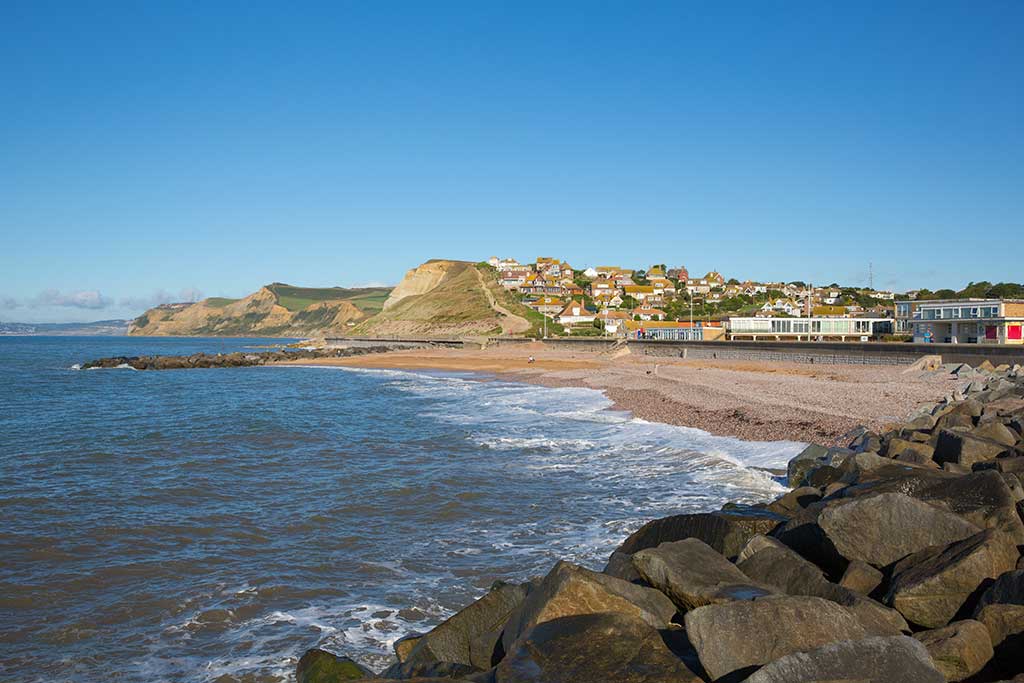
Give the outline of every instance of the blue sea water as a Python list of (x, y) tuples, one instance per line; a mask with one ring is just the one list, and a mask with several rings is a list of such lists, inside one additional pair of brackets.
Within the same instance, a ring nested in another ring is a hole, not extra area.
[(409, 631), (425, 630), (480, 595), (497, 579), (520, 581), (545, 572), (561, 557), (598, 569), (618, 542), (650, 517), (716, 508), (727, 501), (762, 501), (784, 490), (762, 467), (780, 467), (802, 447), (794, 442), (745, 442), (690, 429), (643, 422), (615, 410), (601, 393), (587, 389), (550, 389), (464, 375), (294, 367), (162, 371), (71, 370), (73, 364), (101, 356), (243, 350), (281, 340), (0, 337), (0, 681), (291, 681), (297, 656), (313, 645), (350, 655), (376, 669), (391, 663), (391, 642)]

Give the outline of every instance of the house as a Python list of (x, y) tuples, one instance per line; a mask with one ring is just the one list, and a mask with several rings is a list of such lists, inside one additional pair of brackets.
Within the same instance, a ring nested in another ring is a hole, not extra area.
[(707, 279), (690, 279), (686, 281), (685, 289), (689, 295), (705, 295), (709, 293), (711, 289), (711, 285)]
[(505, 270), (518, 269), (526, 268), (515, 259), (511, 258), (498, 259), (500, 258), (493, 256), (488, 259), (487, 263), (499, 271)]
[(1024, 343), (1024, 299), (985, 299), (972, 298), (953, 300), (920, 300), (895, 302), (895, 324), (897, 332), (912, 333), (915, 342), (999, 344), (1019, 345)]
[(650, 285), (654, 288), (655, 293), (661, 295), (667, 299), (674, 299), (676, 295), (676, 288), (672, 281), (666, 278), (660, 277), (662, 278), (649, 278)]
[(582, 272), (583, 276), (587, 278), (592, 280), (598, 277), (598, 270), (592, 267), (588, 267)]
[(765, 313), (783, 313), (787, 315), (796, 315), (800, 313), (801, 309), (801, 305), (792, 299), (779, 298), (765, 303), (760, 310)]
[(533, 301), (524, 303), (525, 305), (537, 311), (546, 315), (554, 315), (560, 313), (566, 306), (559, 297), (547, 296), (543, 296)]
[(684, 282), (689, 279), (689, 273), (685, 266), (681, 266), (676, 269), (670, 269), (666, 274), (668, 278), (673, 279), (679, 282)]
[(625, 327), (624, 323), (629, 320), (629, 315), (624, 311), (604, 309), (597, 314), (596, 319), (600, 321), (606, 333), (612, 335), (625, 334)]
[(656, 294), (653, 286), (649, 285), (632, 285), (623, 288), (625, 296), (631, 297), (641, 304), (647, 304), (654, 305), (662, 303), (663, 297), (661, 294)]
[(634, 320), (638, 318), (642, 321), (650, 321), (652, 320), (661, 321), (666, 319), (667, 315), (663, 310), (654, 308), (644, 307), (639, 307), (632, 310), (630, 314)]
[(664, 268), (660, 265), (652, 265), (648, 270), (646, 274), (648, 279), (661, 278), (666, 278), (666, 272)]
[(524, 268), (506, 269), (499, 271), (499, 281), (501, 285), (507, 289), (514, 290), (518, 290), (524, 285), (528, 278), (532, 275), (532, 271)]
[(753, 297), (759, 294), (766, 294), (768, 290), (767, 286), (763, 284), (746, 281), (741, 285), (743, 293), (748, 296)]
[(558, 322), (563, 325), (571, 325), (581, 323), (590, 323), (594, 321), (596, 317), (595, 312), (587, 309), (582, 301), (570, 301), (562, 310), (558, 316)]
[(713, 286), (721, 286), (725, 284), (725, 279), (719, 272), (715, 271), (711, 271), (705, 275), (703, 279), (705, 280)]

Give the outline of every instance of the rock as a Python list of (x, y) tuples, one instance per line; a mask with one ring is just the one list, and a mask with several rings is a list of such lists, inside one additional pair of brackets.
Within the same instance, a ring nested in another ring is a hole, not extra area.
[(994, 652), (987, 628), (982, 623), (972, 620), (956, 621), (946, 627), (917, 633), (914, 637), (925, 646), (935, 665), (949, 682), (961, 681), (979, 672), (992, 659)]
[(930, 430), (936, 426), (936, 419), (931, 413), (927, 413), (918, 416), (904, 423), (903, 429), (911, 431), (925, 431)]
[(643, 581), (632, 562), (632, 555), (617, 550), (612, 553), (602, 573), (633, 583), (642, 583)]
[(743, 561), (762, 549), (772, 547), (787, 547), (776, 539), (762, 535), (756, 535), (750, 539), (738, 555), (736, 559), (737, 564)]
[(794, 488), (800, 486), (808, 472), (818, 466), (828, 464), (829, 448), (816, 444), (810, 444), (800, 453), (789, 461), (787, 468), (787, 477), (789, 485)]
[(970, 432), (958, 430), (943, 429), (939, 433), (938, 440), (935, 447), (934, 460), (940, 464), (947, 462), (954, 462), (969, 468), (975, 463), (993, 459), (1006, 449), (1006, 445), (975, 436)]
[(798, 652), (784, 656), (764, 666), (746, 679), (746, 683), (944, 683), (943, 675), (935, 668), (925, 647), (913, 638), (902, 636), (890, 637), (875, 637), (830, 643), (806, 652)]
[(892, 581), (886, 600), (910, 622), (926, 628), (936, 628), (946, 625), (964, 606), (967, 601), (987, 579), (993, 579), (1005, 572), (1013, 569), (1019, 556), (1016, 547), (1006, 535), (992, 530), (986, 530), (966, 539), (944, 546), (929, 548), (901, 560), (894, 568)]
[(975, 370), (983, 370), (989, 372), (995, 371), (995, 367), (988, 359), (984, 359), (981, 363), (976, 366)]
[(1024, 523), (1016, 511), (1016, 502), (1012, 491), (998, 472), (987, 471), (935, 480), (918, 480), (919, 484), (910, 484), (917, 490), (911, 494), (923, 501), (942, 506), (979, 527), (998, 529), (1010, 534), (1016, 544), (1024, 544)]
[(495, 683), (700, 683), (701, 679), (687, 668), (666, 646), (659, 632), (641, 620), (624, 614), (596, 613), (561, 617), (538, 624), (524, 634), (516, 648), (498, 664), (495, 673)]
[(768, 510), (788, 517), (822, 498), (821, 492), (818, 488), (811, 486), (802, 486), (788, 492), (768, 505)]
[(934, 447), (924, 443), (897, 438), (890, 441), (887, 451), (887, 456), (894, 459), (908, 452), (915, 454), (920, 461), (932, 460), (934, 453)]
[(879, 568), (884, 567), (908, 555), (933, 545), (950, 543), (978, 533), (979, 528), (955, 515), (938, 509), (901, 493), (884, 493), (878, 495), (841, 502), (828, 507), (819, 514), (817, 522), (827, 540), (841, 557), (848, 561), (859, 560)]
[(756, 552), (739, 564), (739, 569), (754, 581), (787, 594), (809, 596), (827, 599), (850, 609), (874, 635), (898, 635), (904, 631), (909, 631), (909, 626), (899, 613), (873, 600), (827, 580), (820, 569), (784, 545), (779, 544)]
[(974, 428), (973, 436), (991, 441), (998, 444), (1008, 447), (1012, 447), (1016, 444), (1018, 437), (1016, 433), (1000, 422), (990, 422)]
[(676, 515), (651, 521), (629, 536), (615, 552), (629, 556), (642, 549), (656, 547), (662, 543), (683, 540), (687, 538), (697, 538), (728, 558), (734, 558), (750, 538), (757, 533), (766, 533), (786, 519), (767, 511), (754, 512), (749, 510), (744, 512), (732, 511)]
[(700, 607), (685, 614), (686, 633), (698, 654), (700, 662), (712, 680), (770, 662), (792, 653), (810, 650), (832, 642), (844, 640), (859, 640), (871, 635), (851, 611), (830, 601), (814, 597), (773, 596), (750, 601), (740, 601)]
[(664, 628), (675, 615), (676, 609), (671, 600), (655, 589), (639, 586), (611, 576), (591, 571), (567, 562), (558, 562), (548, 575), (534, 587), (524, 601), (510, 616), (503, 633), (501, 643), (505, 652), (510, 652), (517, 638), (535, 625), (560, 617), (601, 612), (615, 612), (639, 618), (655, 628)]
[(968, 429), (972, 429), (974, 425), (973, 419), (968, 415), (957, 412), (952, 412), (939, 418), (936, 424), (936, 428), (940, 430), (945, 429), (955, 429), (959, 428)]
[(884, 577), (880, 571), (862, 561), (856, 560), (849, 564), (838, 584), (852, 591), (864, 595), (868, 595), (881, 585)]
[(403, 677), (422, 676), (429, 675), (437, 663), (460, 664), (473, 669), (489, 669), (494, 663), (496, 646), (503, 628), (511, 613), (523, 603), (530, 591), (530, 584), (501, 584), (482, 597), (443, 622), (419, 639), (403, 661), (400, 671)]
[(307, 651), (299, 660), (296, 670), (296, 683), (337, 683), (343, 681), (360, 680), (377, 677), (374, 673), (347, 657), (339, 656), (317, 648), (313, 648)]
[(698, 539), (691, 538), (680, 541), (664, 543), (655, 548), (642, 550), (633, 555), (634, 566), (646, 582), (668, 596), (681, 612), (704, 605), (735, 600), (748, 600), (771, 594), (771, 590), (754, 584), (743, 572), (709, 546)]
[(985, 624), (989, 629), (993, 645), (999, 645), (1009, 636), (1024, 633), (1024, 570), (1017, 569), (1002, 574), (982, 593), (974, 612), (974, 618)]
[(424, 634), (419, 633), (410, 633), (394, 642), (393, 647), (394, 651), (399, 662), (403, 662), (407, 660), (409, 656)]

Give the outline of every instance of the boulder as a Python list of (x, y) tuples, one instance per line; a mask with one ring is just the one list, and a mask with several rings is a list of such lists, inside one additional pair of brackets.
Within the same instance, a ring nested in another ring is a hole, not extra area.
[(516, 647), (496, 666), (494, 679), (496, 683), (595, 683), (599, 682), (638, 683), (700, 683), (701, 679), (686, 667), (682, 661), (669, 650), (658, 631), (640, 619), (623, 614), (611, 613), (593, 613), (561, 617), (538, 624), (525, 633)]
[(957, 516), (900, 493), (885, 493), (877, 495), (840, 502), (823, 509), (816, 521), (828, 542), (842, 558), (848, 561), (859, 560), (879, 568), (884, 567), (908, 555), (933, 545), (950, 543), (978, 533), (978, 527)]
[(804, 486), (793, 489), (766, 506), (768, 510), (779, 514), (788, 517), (816, 502), (822, 498), (822, 493), (817, 487), (811, 486)]
[(318, 648), (313, 648), (305, 652), (296, 666), (296, 683), (338, 683), (342, 681), (349, 681), (362, 680), (376, 677), (374, 673), (348, 657), (336, 655)]
[(935, 665), (948, 681), (953, 682), (961, 681), (981, 671), (992, 658), (994, 653), (988, 631), (984, 624), (973, 620), (964, 620), (955, 622), (946, 627), (917, 633), (913, 637), (925, 646)]
[(643, 549), (656, 547), (662, 543), (683, 540), (687, 538), (697, 538), (728, 558), (734, 558), (750, 538), (757, 533), (766, 533), (783, 522), (785, 518), (771, 512), (746, 509), (741, 511), (727, 510), (711, 513), (684, 514), (653, 520), (629, 536), (615, 552), (627, 556)]
[(795, 488), (801, 485), (807, 473), (816, 467), (829, 464), (829, 448), (816, 444), (810, 444), (800, 453), (789, 461), (787, 467), (787, 477), (789, 485)]
[(946, 545), (929, 548), (907, 557), (896, 564), (886, 600), (910, 622), (926, 628), (936, 628), (946, 625), (960, 610), (985, 581), (1013, 569), (1019, 556), (1016, 547), (1006, 535), (993, 530), (985, 530), (966, 539)]
[(993, 645), (998, 646), (1009, 637), (1024, 634), (1024, 570), (1017, 569), (1002, 574), (982, 593), (974, 612), (973, 618), (983, 623), (988, 627)]
[(604, 574), (591, 571), (564, 561), (558, 563), (530, 592), (524, 601), (510, 616), (501, 638), (501, 645), (506, 653), (511, 651), (516, 639), (535, 625), (560, 617), (601, 612), (615, 612), (639, 618), (655, 628), (664, 628), (675, 615), (676, 609), (671, 600), (659, 591), (638, 585)]
[(980, 425), (974, 429), (973, 436), (991, 441), (1006, 447), (1011, 447), (1015, 445), (1018, 439), (1018, 435), (1012, 430), (1000, 422), (993, 421)]
[(879, 635), (897, 635), (909, 630), (909, 626), (899, 613), (865, 596), (828, 581), (820, 569), (784, 545), (766, 547), (747, 558), (738, 565), (740, 570), (754, 581), (787, 594), (817, 597), (832, 601), (850, 609), (872, 633)]
[(962, 476), (953, 476), (937, 479), (918, 479), (906, 482), (904, 488), (913, 496), (925, 502), (945, 508), (979, 527), (998, 529), (1010, 535), (1017, 544), (1024, 544), (1024, 523), (1017, 513), (1015, 496), (1000, 473), (995, 471), (981, 471)]
[(938, 419), (936, 426), (938, 430), (952, 429), (954, 430), (958, 428), (969, 429), (973, 428), (974, 422), (971, 416), (958, 412), (951, 412)]
[(735, 672), (744, 672), (793, 653), (810, 650), (835, 641), (863, 639), (871, 634), (851, 611), (833, 602), (819, 598), (799, 596), (772, 596), (751, 601), (739, 601), (699, 607), (685, 614), (686, 632), (698, 655), (701, 664), (713, 681)]
[(427, 675), (437, 663), (459, 664), (482, 670), (489, 669), (495, 661), (495, 650), (503, 628), (513, 611), (521, 605), (530, 591), (530, 584), (497, 584), (490, 592), (452, 616), (418, 639), (415, 645), (402, 661), (401, 674), (406, 677)]
[(411, 633), (396, 640), (393, 645), (393, 649), (399, 662), (403, 662), (407, 660), (409, 655), (419, 642), (423, 635), (422, 633)]
[(746, 679), (746, 683), (944, 683), (943, 675), (936, 669), (925, 647), (913, 638), (902, 636), (890, 637), (875, 637), (830, 643), (806, 652), (798, 652), (784, 656), (764, 666)]
[(993, 459), (1005, 450), (1006, 446), (1000, 443), (976, 436), (972, 432), (958, 429), (944, 429), (939, 432), (939, 436), (935, 447), (934, 460), (938, 463), (953, 462), (970, 468), (975, 463)]
[(698, 539), (690, 538), (680, 541), (664, 543), (655, 548), (642, 550), (633, 555), (634, 566), (645, 581), (669, 597), (681, 612), (704, 605), (736, 600), (748, 600), (771, 594), (771, 590), (755, 584), (739, 569), (709, 546)]
[(762, 535), (757, 535), (752, 537), (740, 552), (736, 559), (737, 564), (747, 559), (757, 552), (765, 548), (772, 547), (787, 547), (775, 538)]
[(839, 585), (852, 591), (864, 595), (869, 595), (882, 583), (884, 576), (880, 571), (861, 561), (857, 560), (850, 563), (840, 580)]

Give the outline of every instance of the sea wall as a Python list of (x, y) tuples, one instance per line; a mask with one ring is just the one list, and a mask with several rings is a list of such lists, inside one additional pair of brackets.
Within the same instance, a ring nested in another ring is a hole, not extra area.
[[(624, 343), (636, 354), (664, 357), (701, 359), (752, 360), (823, 364), (908, 365), (927, 355), (940, 355), (943, 362), (977, 365), (986, 359), (994, 365), (1024, 363), (1024, 347), (1012, 347), (996, 345), (918, 344), (869, 342), (792, 342), (748, 341), (688, 342), (641, 340), (618, 342), (612, 340), (559, 338), (544, 340), (545, 345), (582, 352), (599, 352), (608, 350), (617, 343)], [(488, 345), (513, 345), (531, 341), (507, 338), (492, 338)]]

